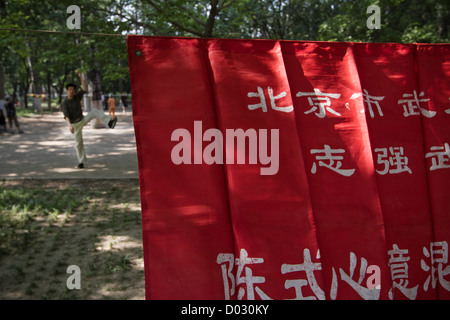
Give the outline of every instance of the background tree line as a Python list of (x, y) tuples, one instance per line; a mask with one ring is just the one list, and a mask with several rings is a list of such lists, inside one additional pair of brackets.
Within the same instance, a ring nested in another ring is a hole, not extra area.
[[(277, 0), (273, 1), (265, 0), (114, 0), (62, 0), (58, 1), (42, 0), (0, 0), (0, 28), (127, 34), (138, 34), (168, 36), (263, 39), (382, 42), (409, 43), (413, 42), (448, 43), (450, 16), (450, 0)], [(65, 83), (77, 80), (76, 70), (81, 67), (93, 86), (93, 92), (130, 92), (126, 43), (126, 37), (91, 36), (80, 34), (59, 34), (20, 32), (0, 30), (0, 100), (7, 94), (14, 94), (21, 98), (21, 103), (26, 107), (29, 93), (36, 95), (50, 92), (63, 93)], [(81, 30), (69, 30), (66, 26), (66, 21), (70, 15), (65, 11), (74, 3), (81, 8)], [(366, 13), (367, 6), (375, 4), (381, 8), (381, 29), (367, 29), (366, 22), (370, 14)]]

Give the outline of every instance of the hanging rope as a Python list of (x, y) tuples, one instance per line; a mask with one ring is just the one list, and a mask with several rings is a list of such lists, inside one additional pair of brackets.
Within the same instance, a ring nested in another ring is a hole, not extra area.
[(45, 30), (37, 30), (25, 29), (5, 28), (0, 28), (0, 30), (4, 31), (23, 32), (45, 33), (54, 34), (67, 34), (78, 35), (99, 36), (110, 36), (123, 37), (127, 37), (127, 35), (120, 34), (100, 33), (80, 32), (59, 31)]

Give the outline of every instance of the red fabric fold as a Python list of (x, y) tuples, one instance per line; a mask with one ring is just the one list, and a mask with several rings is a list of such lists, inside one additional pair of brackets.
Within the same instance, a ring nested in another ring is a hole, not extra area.
[(217, 253), (233, 250), (233, 235), (228, 213), (227, 195), (223, 171), (220, 166), (174, 164), (172, 160), (172, 150), (180, 141), (172, 141), (173, 132), (178, 129), (186, 130), (191, 136), (192, 151), (194, 147), (194, 121), (201, 120), (204, 128), (215, 127), (216, 120), (206, 61), (200, 40), (176, 39), (160, 39), (141, 37), (128, 37), (128, 43), (133, 102), (133, 114), (138, 154), (146, 286), (146, 298), (151, 299), (223, 299), (222, 277), (216, 262)]
[[(389, 278), (387, 267), (383, 220), (371, 154), (369, 136), (360, 95), (356, 97), (361, 90), (351, 45), (344, 43), (329, 43), (287, 42), (282, 45), (289, 82), (294, 99), (294, 105), (312, 197), (312, 203), (324, 273), (329, 299), (388, 298)], [(379, 268), (381, 290), (367, 288), (367, 282), (369, 277), (368, 266), (375, 266)]]
[[(273, 41), (208, 40), (208, 51), (214, 86), (215, 103), (219, 121), (219, 128), (223, 131), (241, 129), (250, 134), (254, 131), (257, 140), (247, 140), (244, 149), (234, 146), (235, 153), (244, 151), (248, 154), (252, 149), (257, 150), (258, 158), (255, 164), (250, 164), (249, 159), (243, 164), (225, 164), (230, 205), (230, 214), (235, 234), (235, 250), (236, 258), (241, 258), (244, 252), (250, 258), (261, 259), (259, 263), (246, 263), (243, 272), (236, 265), (236, 298), (294, 299), (300, 295), (295, 289), (300, 289), (302, 296), (323, 299), (321, 270), (314, 270), (310, 272), (314, 279), (312, 285), (302, 288), (293, 281), (307, 278), (305, 272), (285, 272), (282, 266), (286, 264), (299, 265), (304, 262), (304, 249), (308, 250), (315, 263), (320, 263), (316, 256), (318, 250), (309, 191), (297, 129), (289, 85), (286, 74), (279, 42)], [(261, 147), (266, 148), (267, 154), (273, 156), (270, 164), (264, 164), (264, 154)], [(230, 149), (228, 145), (231, 141), (227, 140), (227, 156)], [(248, 286), (249, 281), (255, 281), (254, 285)], [(267, 138), (263, 141), (265, 136), (261, 130), (266, 131)], [(247, 281), (242, 280), (247, 276)]]
[(450, 267), (448, 259), (448, 245), (450, 241), (450, 212), (449, 208), (450, 190), (448, 186), (450, 179), (450, 57), (450, 45), (433, 45), (419, 44), (416, 49), (418, 84), (418, 91), (424, 95), (419, 98), (422, 107), (430, 112), (430, 116), (421, 115), (423, 126), (426, 167), (429, 187), (428, 192), (431, 204), (434, 239), (423, 248), (423, 269), (431, 273), (428, 277), (428, 282), (424, 283), (424, 290), (431, 291), (436, 287), (439, 299), (450, 300)]
[(448, 260), (450, 222), (448, 206), (450, 173), (450, 85), (449, 45), (418, 45), (210, 39), (130, 36), (128, 42), (133, 114), (139, 165), (146, 292), (149, 299), (448, 299), (450, 290), (450, 266)]
[(392, 279), (391, 299), (407, 300), (422, 299), (436, 299), (436, 293), (433, 289), (424, 291), (422, 285), (429, 275), (421, 269), (421, 264), (423, 247), (429, 245), (433, 238), (433, 233), (425, 165), (423, 133), (420, 114), (416, 114), (418, 110), (410, 111), (408, 94), (418, 93), (415, 70), (414, 45), (388, 44), (355, 44), (355, 57), (363, 91), (362, 96), (364, 103), (376, 173), (376, 177), (385, 225), (389, 267)]

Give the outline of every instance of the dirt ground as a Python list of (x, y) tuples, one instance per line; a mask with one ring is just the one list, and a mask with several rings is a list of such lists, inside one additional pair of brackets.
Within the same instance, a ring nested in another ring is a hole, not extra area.
[[(142, 249), (140, 201), (139, 192), (139, 183), (137, 179), (110, 179), (106, 184), (104, 180), (18, 180), (0, 181), (0, 188), (19, 188), (30, 190), (37, 188), (62, 193), (66, 191), (86, 200), (82, 205), (69, 214), (61, 212), (56, 217), (37, 217), (25, 227), (14, 230), (25, 234), (19, 235), (11, 251), (7, 254), (0, 255), (0, 299), (48, 299), (52, 300), (67, 299), (73, 300), (84, 299), (125, 299), (138, 300), (145, 299), (143, 254)], [(70, 265), (75, 265), (80, 268), (81, 289), (68, 289), (66, 282), (71, 275), (67, 270)]]
[(92, 121), (83, 128), (83, 137), (87, 159), (85, 170), (80, 170), (76, 167), (78, 163), (74, 146), (74, 139), (67, 126), (60, 111), (52, 114), (34, 115), (27, 117), (20, 117), (19, 122), (24, 134), (0, 133), (0, 179), (21, 179), (25, 178), (40, 179), (76, 179), (85, 178), (89, 179), (130, 178), (138, 178), (138, 166), (134, 128), (132, 120), (132, 112), (122, 113), (116, 113), (118, 121), (114, 129), (105, 128), (95, 129)]
[[(33, 194), (45, 194), (48, 199), (50, 213), (42, 214), (36, 213), (21, 226), (4, 232), (3, 238), (11, 239), (11, 244), (0, 256), (0, 299), (144, 299), (144, 272), (141, 231), (141, 216), (137, 156), (131, 109), (126, 114), (116, 113), (119, 120), (115, 129), (104, 128), (95, 130), (90, 122), (83, 130), (84, 142), (88, 159), (85, 170), (76, 169), (77, 164), (73, 138), (60, 112), (18, 118), (24, 134), (0, 133), (0, 190), (27, 195), (28, 199), (20, 199), (26, 207), (13, 206), (9, 210), (23, 219), (28, 206), (40, 199), (33, 199)], [(66, 282), (70, 275), (67, 271), (69, 265), (77, 265), (81, 272), (81, 289), (68, 290)], [(52, 196), (61, 198), (66, 194), (65, 202), (72, 197), (78, 204), (72, 209), (60, 204), (52, 208)]]

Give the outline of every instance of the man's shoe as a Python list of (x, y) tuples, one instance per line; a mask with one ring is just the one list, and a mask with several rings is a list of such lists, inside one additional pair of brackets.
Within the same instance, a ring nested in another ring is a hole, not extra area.
[(78, 164), (78, 168), (81, 169), (85, 168), (84, 167), (84, 165), (85, 164), (82, 163)]
[(108, 124), (109, 128), (113, 129), (115, 126), (117, 122), (117, 117), (114, 117), (114, 118), (110, 120)]

